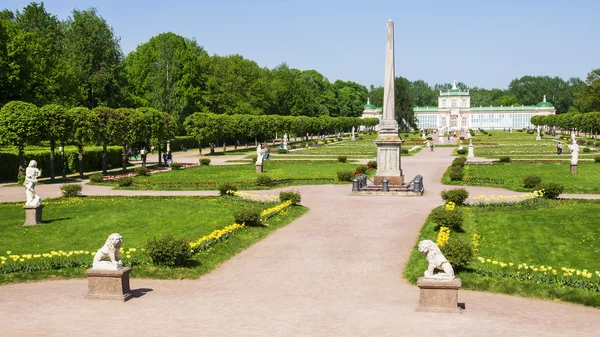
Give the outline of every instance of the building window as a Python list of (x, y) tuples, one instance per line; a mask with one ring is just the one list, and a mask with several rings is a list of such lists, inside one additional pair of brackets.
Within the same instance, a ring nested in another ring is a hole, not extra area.
[(445, 117), (442, 117), (441, 120), (441, 126), (447, 126), (447, 121)]
[(456, 104), (456, 99), (452, 99), (452, 108), (456, 108), (457, 106), (456, 107), (457, 102)]
[(461, 107), (464, 108), (468, 107), (467, 106), (466, 103), (466, 99), (462, 99), (461, 103)]
[(461, 127), (466, 127), (467, 125), (467, 118), (465, 117), (462, 118)]
[(442, 108), (446, 108), (447, 106), (446, 105), (446, 101), (444, 98), (442, 101)]
[(455, 115), (454, 117), (451, 117), (450, 122), (450, 127), (457, 127), (458, 119)]

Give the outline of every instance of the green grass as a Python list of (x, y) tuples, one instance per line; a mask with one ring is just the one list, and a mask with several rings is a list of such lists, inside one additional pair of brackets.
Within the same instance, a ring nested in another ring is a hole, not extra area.
[[(217, 229), (221, 229), (234, 223), (233, 213), (239, 206), (250, 202), (237, 198), (213, 197), (87, 197), (83, 198), (46, 200), (43, 212), (44, 225), (23, 228), (23, 211), (21, 203), (0, 203), (0, 229), (3, 234), (0, 238), (0, 256), (4, 255), (8, 258), (6, 251), (19, 255), (26, 254), (47, 253), (53, 250), (57, 251), (86, 250), (93, 252), (100, 248), (110, 233), (117, 232), (123, 235), (123, 246), (126, 250), (130, 248), (137, 248), (139, 252), (149, 238), (170, 234), (190, 240), (195, 240)], [(289, 223), (306, 212), (306, 207), (293, 207), (287, 211), (268, 220), (269, 226), (248, 228), (237, 232), (226, 241), (217, 244), (211, 250), (195, 255), (193, 259), (186, 267), (178, 268), (159, 267), (149, 264), (136, 265), (131, 274), (135, 277), (166, 278), (197, 278), (275, 230)], [(51, 278), (65, 278), (84, 277), (83, 268), (65, 268), (65, 269), (37, 272), (0, 274), (0, 283)], [(260, 207), (269, 208), (277, 203), (259, 203)]]
[(488, 183), (472, 181), (451, 181), (448, 175), (451, 168), (447, 170), (442, 179), (443, 184), (502, 187), (516, 191), (529, 191), (532, 189), (527, 189), (523, 187), (523, 177), (530, 175), (537, 175), (541, 177), (543, 183), (554, 182), (562, 184), (565, 188), (564, 193), (600, 193), (600, 164), (586, 162), (578, 163), (578, 174), (570, 174), (570, 162), (537, 163), (517, 162), (510, 163), (496, 163), (489, 165), (465, 165), (465, 176), (469, 176), (481, 178), (491, 178), (504, 180), (504, 182), (498, 183)]
[[(228, 182), (237, 183), (239, 189), (257, 189), (264, 188), (253, 184), (261, 173), (256, 173), (255, 164), (250, 163), (246, 165), (211, 166), (200, 166), (186, 169), (154, 174), (146, 177), (135, 177), (133, 181), (139, 183), (122, 189), (179, 190), (216, 190), (220, 183)], [(337, 171), (354, 171), (358, 164), (340, 163), (336, 160), (326, 161), (321, 160), (315, 161), (287, 161), (275, 161), (265, 160), (263, 174), (275, 179), (302, 179), (325, 178), (325, 180), (306, 180), (294, 181), (278, 184), (271, 188), (291, 185), (324, 184), (337, 183)], [(113, 184), (104, 182), (103, 184)]]
[[(582, 270), (587, 269), (593, 273), (600, 270), (600, 261), (597, 257), (600, 253), (600, 230), (597, 225), (597, 213), (600, 208), (600, 200), (555, 200), (537, 199), (533, 202), (523, 202), (518, 204), (490, 207), (465, 207), (464, 233), (451, 232), (451, 240), (461, 238), (470, 242), (472, 234), (477, 230), (482, 237), (479, 256), (507, 263), (514, 263), (513, 270), (518, 271), (516, 265), (521, 264), (551, 266), (558, 270), (564, 267)], [(464, 289), (481, 290), (578, 303), (600, 308), (600, 292), (587, 290), (574, 287), (497, 277), (481, 276), (472, 268), (501, 268), (490, 264), (481, 265), (478, 260), (474, 260), (469, 269), (457, 271), (457, 277), (461, 277)], [(416, 249), (416, 244), (404, 270), (404, 275), (412, 284), (426, 270), (427, 264), (424, 258)], [(436, 241), (435, 225), (429, 218), (422, 228), (417, 242), (426, 239)], [(599, 277), (594, 274), (590, 281), (600, 283)]]

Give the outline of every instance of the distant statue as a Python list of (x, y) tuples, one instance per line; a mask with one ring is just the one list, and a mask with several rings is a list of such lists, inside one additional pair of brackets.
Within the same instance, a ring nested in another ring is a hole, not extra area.
[(42, 202), (41, 198), (35, 194), (35, 186), (38, 182), (37, 178), (41, 176), (41, 171), (37, 167), (37, 163), (35, 160), (31, 160), (27, 169), (26, 170), (24, 185), (26, 189), (26, 206), (41, 206)]
[(283, 149), (288, 150), (287, 145), (288, 140), (288, 136), (287, 133), (285, 133), (283, 139)]
[[(433, 241), (429, 240), (423, 240), (418, 244), (418, 249), (425, 257), (428, 263), (428, 269), (424, 273), (424, 278), (450, 279), (454, 279), (454, 271), (451, 265), (448, 260), (444, 257), (439, 248)], [(440, 272), (435, 273), (436, 269)]]
[(352, 130), (352, 136), (351, 140), (353, 140), (354, 142), (355, 138), (355, 133), (354, 135), (355, 131), (355, 127), (353, 125)]
[[(103, 247), (98, 250), (94, 257), (93, 262), (93, 268), (102, 269), (119, 269), (123, 267), (122, 261), (118, 259), (119, 257), (119, 253), (122, 243), (122, 236), (118, 233), (111, 233), (107, 239)], [(105, 261), (104, 258), (109, 258), (111, 261)]]
[(577, 165), (578, 161), (579, 146), (576, 141), (573, 141), (571, 145), (569, 147), (571, 151), (572, 155), (571, 161), (571, 165)]
[(257, 157), (256, 161), (256, 165), (262, 165), (263, 161), (263, 157), (264, 153), (262, 149), (260, 143), (257, 147), (256, 151)]

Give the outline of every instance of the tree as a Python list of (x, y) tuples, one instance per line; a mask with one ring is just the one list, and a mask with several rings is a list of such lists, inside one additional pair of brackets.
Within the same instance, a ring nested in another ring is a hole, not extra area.
[[(174, 135), (177, 128), (177, 122), (170, 114), (156, 110), (156, 109), (144, 107), (145, 108), (137, 108), (142, 113), (142, 117), (144, 128), (141, 133), (152, 140), (150, 141), (157, 144), (158, 162), (160, 166), (162, 162), (161, 150), (166, 140), (170, 140)], [(150, 128), (150, 134), (147, 133), (147, 128)]]
[[(70, 135), (72, 128), (72, 122), (69, 117), (71, 116), (66, 113), (66, 109), (62, 106), (57, 104), (50, 104), (44, 106), (40, 109), (44, 124), (43, 126), (44, 140), (48, 140), (50, 144), (50, 179), (55, 180), (55, 151), (56, 145), (58, 142), (63, 149), (66, 142)], [(63, 162), (61, 166), (63, 166), (63, 178), (66, 178), (66, 172), (64, 167), (65, 163)]]
[(595, 69), (588, 73), (585, 83), (579, 85), (577, 90), (574, 95), (574, 104), (577, 109), (582, 112), (596, 111), (600, 111), (600, 67), (599, 69)]
[(19, 175), (23, 176), (25, 172), (24, 157), (24, 150), (26, 145), (33, 145), (39, 141), (42, 133), (43, 125), (43, 117), (37, 107), (33, 104), (20, 101), (12, 101), (4, 105), (0, 110), (0, 143), (8, 144), (17, 147), (19, 164)]
[(67, 60), (74, 73), (80, 94), (78, 98), (78, 103), (91, 109), (101, 105), (115, 107), (119, 105), (121, 100), (121, 91), (122, 81), (120, 77), (122, 52), (119, 43), (119, 39), (115, 37), (112, 29), (103, 18), (98, 15), (95, 8), (80, 11), (74, 9), (72, 18), (68, 19), (65, 35)]
[(99, 124), (97, 120), (98, 115), (94, 112), (85, 107), (76, 107), (67, 111), (68, 119), (72, 121), (72, 139), (76, 144), (78, 148), (79, 172), (80, 177), (83, 178), (84, 174), (84, 169), (83, 156), (84, 150), (83, 146), (94, 139), (94, 127)]
[(438, 94), (435, 90), (428, 85), (425, 81), (421, 80), (410, 82), (409, 88), (409, 92), (413, 103), (417, 106), (437, 106)]
[(115, 135), (114, 135), (116, 123), (114, 121), (117, 117), (115, 111), (108, 107), (99, 107), (92, 109), (97, 116), (93, 121), (97, 123), (93, 126), (94, 132), (94, 140), (102, 146), (102, 160), (103, 174), (107, 173), (108, 166), (107, 147), (110, 145), (118, 143), (114, 141)]
[(514, 79), (509, 85), (508, 91), (517, 98), (518, 102), (524, 105), (534, 105), (542, 101), (544, 95), (546, 95), (548, 101), (552, 103), (556, 109), (557, 113), (562, 113), (567, 112), (573, 103), (574, 93), (580, 86), (580, 81), (571, 78), (568, 82), (559, 77), (539, 76), (524, 76), (519, 79)]
[(396, 118), (398, 122), (400, 130), (413, 128), (416, 129), (417, 125), (413, 109), (413, 104), (410, 95), (409, 90), (410, 82), (406, 78), (402, 77), (396, 77), (395, 82), (395, 108)]

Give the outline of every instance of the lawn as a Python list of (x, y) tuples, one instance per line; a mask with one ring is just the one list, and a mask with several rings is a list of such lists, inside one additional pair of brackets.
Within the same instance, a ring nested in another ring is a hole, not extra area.
[[(600, 208), (600, 200), (556, 200), (536, 199), (516, 204), (490, 207), (472, 206), (463, 208), (465, 213), (464, 232), (460, 233), (453, 231), (450, 236), (450, 240), (461, 239), (471, 243), (473, 233), (478, 232), (481, 236), (478, 257), (484, 259), (484, 264), (475, 258), (465, 270), (457, 270), (457, 277), (462, 278), (464, 289), (482, 290), (565, 301), (600, 307), (600, 261), (597, 257), (600, 253), (600, 230), (597, 225), (597, 215)], [(426, 261), (415, 247), (404, 270), (405, 278), (414, 283), (427, 267)], [(436, 241), (437, 235), (434, 224), (429, 218), (422, 229), (418, 241), (426, 239)], [(577, 270), (583, 273), (589, 271), (591, 275), (588, 278), (573, 272), (573, 276), (564, 276), (563, 267)], [(557, 270), (558, 279), (566, 280), (567, 284), (558, 285), (549, 280), (556, 279), (551, 269)], [(592, 288), (584, 289), (587, 285)]]
[[(167, 234), (193, 241), (216, 230), (221, 229), (234, 223), (233, 212), (243, 206), (253, 204), (263, 209), (275, 206), (277, 203), (250, 202), (236, 197), (85, 197), (81, 198), (46, 200), (43, 214), (44, 225), (23, 228), (23, 209), (21, 203), (0, 203), (0, 229), (3, 234), (0, 238), (0, 256), (47, 253), (60, 250), (67, 252), (81, 250), (93, 253), (103, 245), (109, 234), (117, 232), (123, 236), (123, 249), (136, 248), (139, 255), (148, 238), (163, 236)], [(132, 276), (137, 277), (168, 278), (196, 278), (213, 269), (219, 264), (267, 235), (274, 230), (289, 223), (307, 211), (304, 207), (294, 206), (286, 211), (267, 220), (269, 226), (247, 228), (233, 234), (227, 241), (216, 244), (211, 250), (195, 255), (186, 267), (177, 268), (159, 267), (146, 263), (134, 266)], [(55, 277), (66, 278), (83, 277), (84, 267), (36, 272), (0, 273), (0, 283)], [(125, 260), (126, 256), (122, 254), (121, 259)], [(91, 261), (93, 256), (86, 256)]]
[[(565, 188), (564, 193), (600, 193), (600, 164), (589, 162), (581, 162), (578, 166), (578, 173), (574, 174), (570, 174), (570, 162), (551, 162), (547, 163), (531, 162), (513, 162), (509, 163), (496, 163), (489, 165), (465, 165), (465, 176), (462, 181), (451, 181), (448, 175), (451, 168), (447, 170), (442, 179), (443, 184), (502, 187), (516, 191), (531, 191), (523, 187), (523, 177), (530, 175), (537, 175), (541, 178), (543, 183), (550, 182), (554, 182), (562, 184)], [(471, 178), (487, 178), (494, 179), (494, 182), (484, 182), (469, 180)]]
[[(245, 165), (201, 166), (155, 174), (145, 177), (134, 177), (134, 185), (127, 187), (120, 187), (126, 189), (179, 190), (216, 190), (219, 184), (227, 182), (233, 183), (240, 189), (252, 189), (269, 188), (254, 185), (257, 179), (261, 174), (256, 172), (255, 164), (249, 163)], [(336, 160), (327, 161), (323, 160), (273, 161), (265, 160), (263, 174), (277, 180), (285, 180), (270, 188), (293, 185), (324, 184), (338, 183), (337, 178), (337, 171), (354, 171), (358, 164), (341, 163)]]

